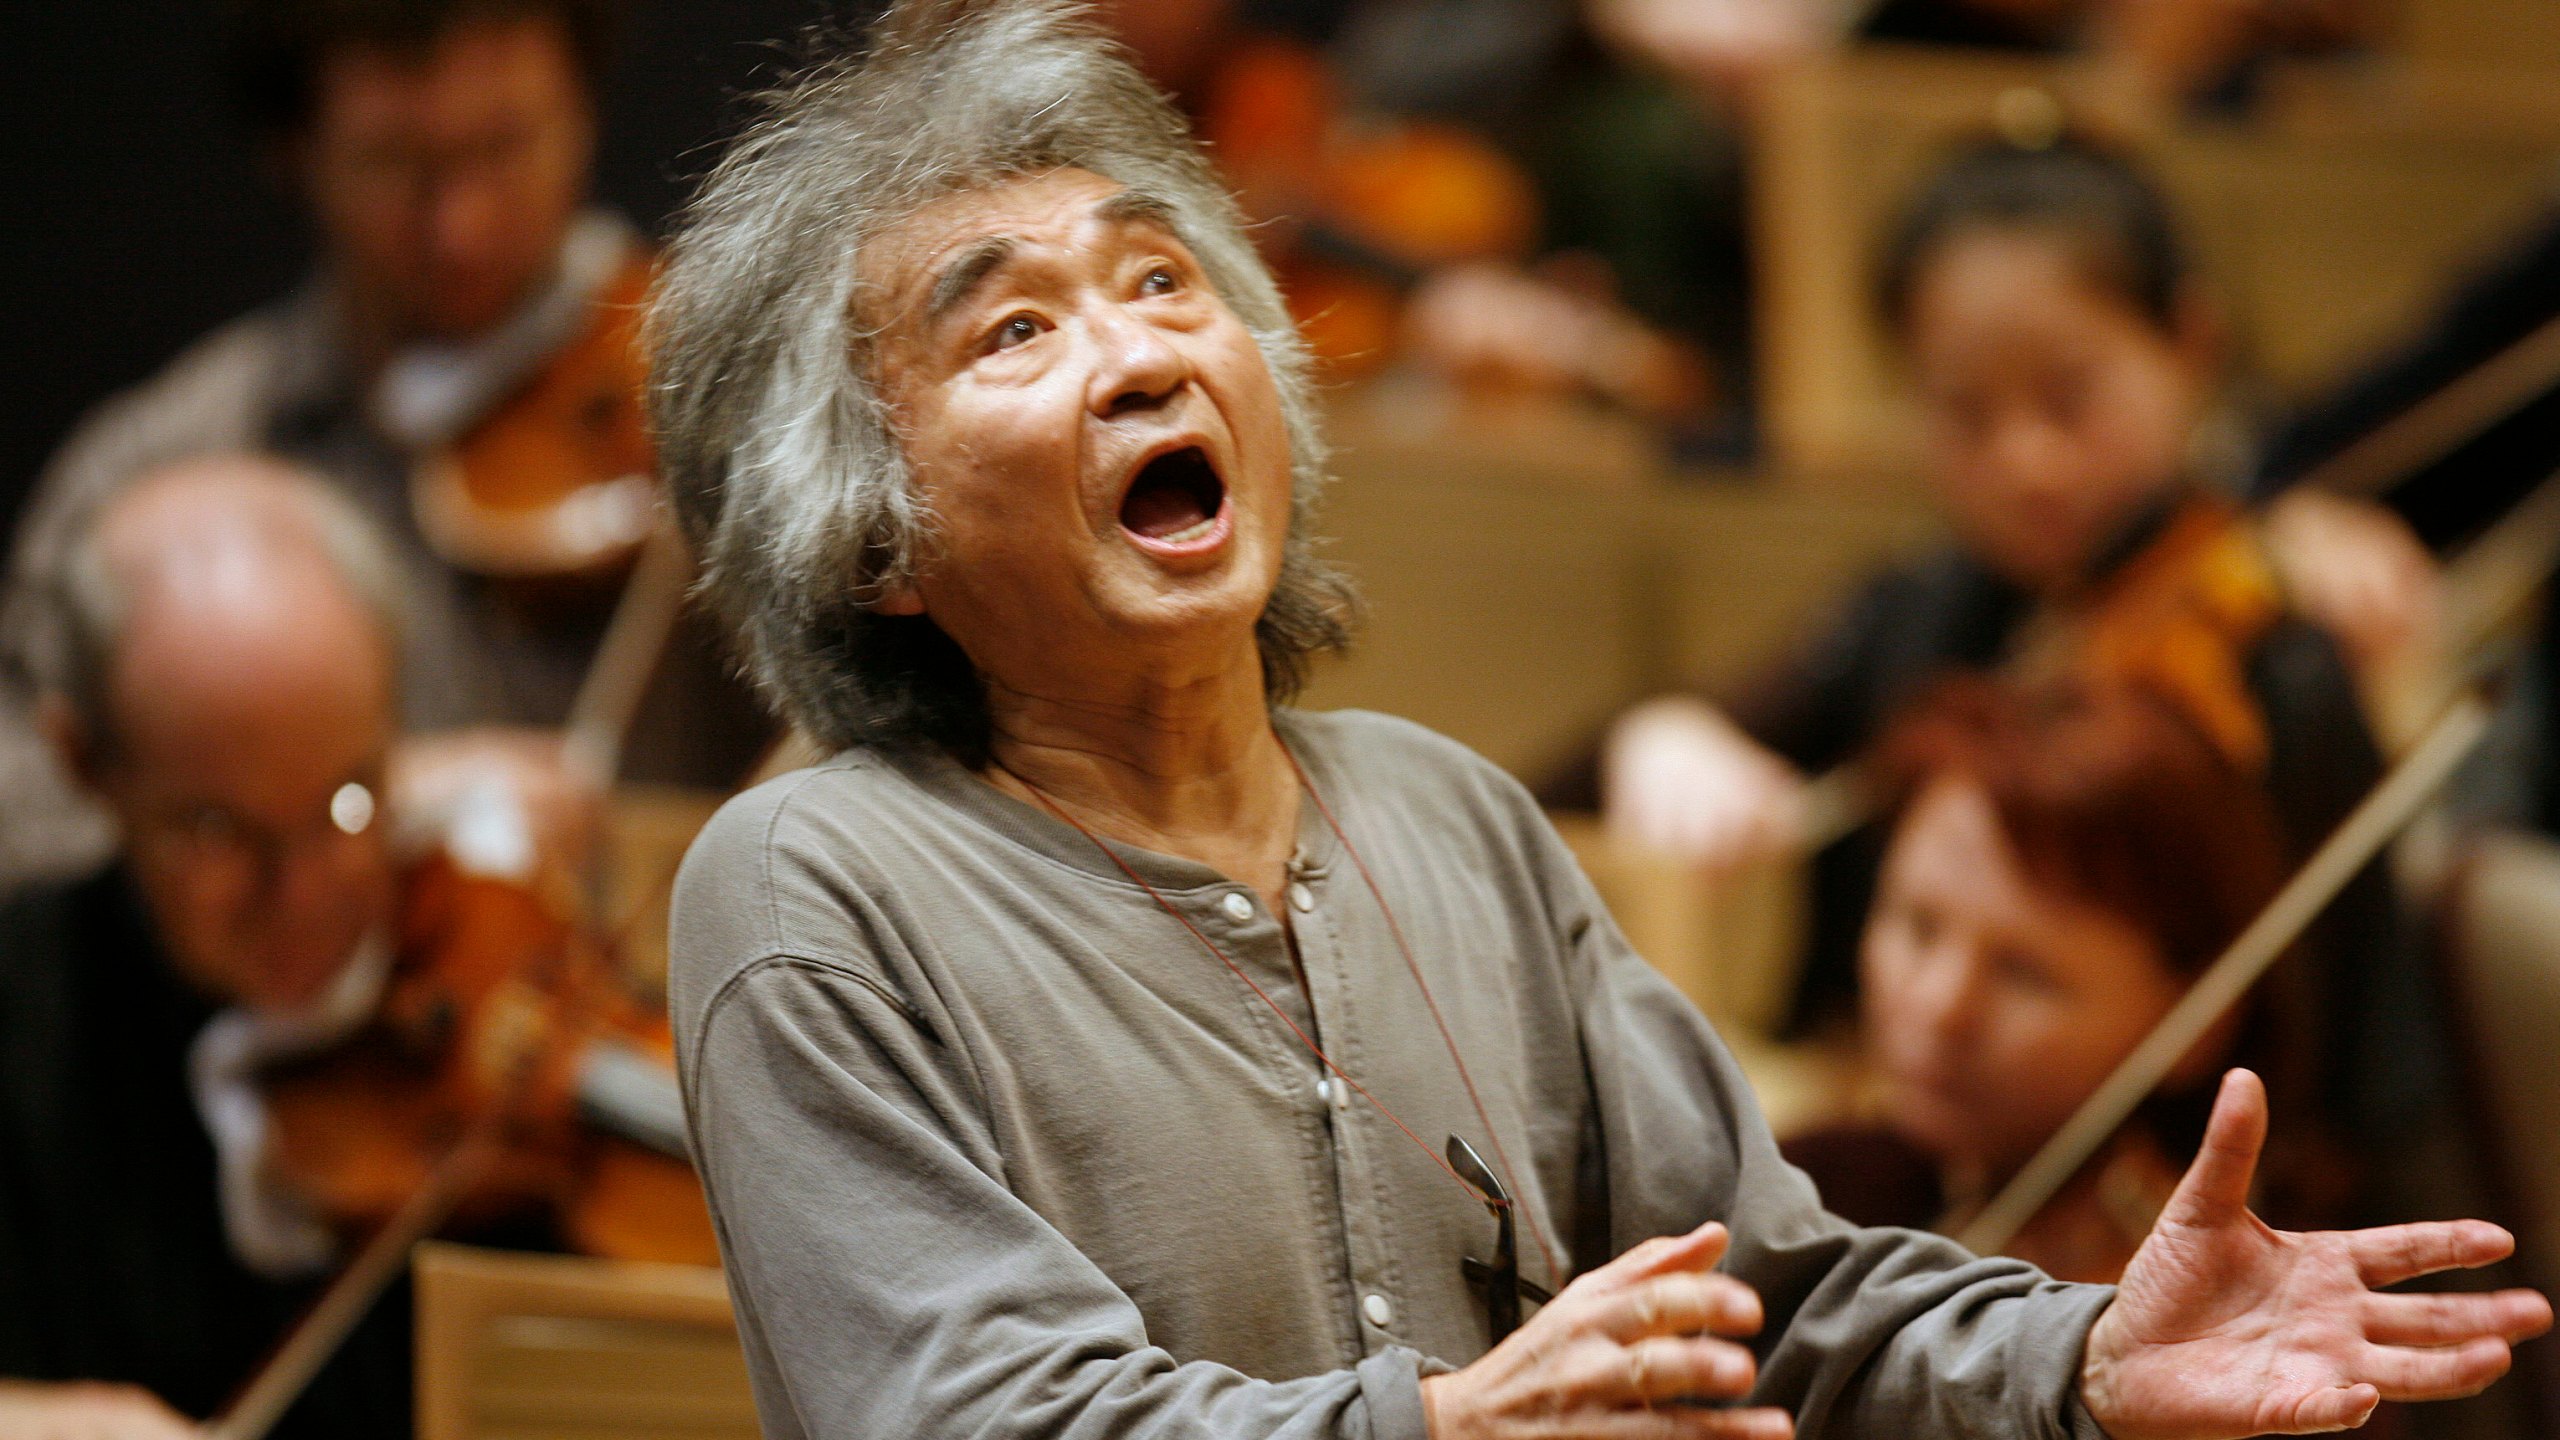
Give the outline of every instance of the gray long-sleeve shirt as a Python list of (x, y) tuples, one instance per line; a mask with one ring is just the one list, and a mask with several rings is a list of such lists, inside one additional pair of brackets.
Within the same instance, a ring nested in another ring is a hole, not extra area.
[[(1461, 1260), (1493, 1255), (1488, 1212), (1368, 1104), (1332, 1085), (1277, 1016), (1084, 836), (937, 755), (858, 751), (761, 787), (726, 806), (689, 855), (675, 899), (672, 992), (688, 1111), (769, 1436), (1423, 1436), (1418, 1377), (1483, 1353), (1487, 1322)], [(1277, 723), (1392, 905), (1499, 1133), (1488, 1138), (1371, 892), (1312, 804), (1303, 808), (1288, 892), (1304, 987), (1281, 924), (1251, 890), (1193, 862), (1123, 848), (1122, 856), (1435, 1149), (1452, 1132), (1516, 1162), (1522, 1212), (1569, 1272), (1588, 1269), (1644, 1239), (1723, 1219), (1736, 1235), (1726, 1266), (1766, 1302), (1758, 1401), (1789, 1407), (1806, 1437), (2098, 1437), (2075, 1395), (2084, 1332), (2109, 1296), (1910, 1232), (1849, 1228), (1779, 1156), (1742, 1076), (1701, 1015), (1632, 952), (1525, 791), (1462, 747), (1384, 716), (1282, 712)], [(1522, 1234), (1523, 1274), (1553, 1286), (1537, 1244)]]

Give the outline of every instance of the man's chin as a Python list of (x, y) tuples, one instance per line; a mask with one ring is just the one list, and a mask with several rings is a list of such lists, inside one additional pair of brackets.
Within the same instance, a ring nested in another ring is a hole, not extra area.
[(480, 339), (511, 319), (529, 292), (528, 286), (480, 282), (447, 282), (434, 285), (414, 297), (409, 309), (414, 338), (435, 343), (460, 344)]
[(237, 1002), (247, 1009), (266, 1015), (289, 1017), (307, 1012), (321, 1001), (351, 954), (353, 943), (334, 947), (325, 961), (271, 960), (258, 966), (254, 979), (240, 987)]
[(1115, 604), (1114, 629), (1156, 643), (1182, 646), (1187, 642), (1222, 645), (1240, 633), (1249, 634), (1270, 600), (1270, 588), (1251, 583), (1246, 577), (1232, 574), (1208, 574), (1187, 576), (1156, 576), (1125, 588)]

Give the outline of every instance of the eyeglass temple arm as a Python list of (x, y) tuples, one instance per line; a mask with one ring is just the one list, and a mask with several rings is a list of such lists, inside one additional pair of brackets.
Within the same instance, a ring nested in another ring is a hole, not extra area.
[[(1447, 1142), (1446, 1153), (1451, 1167), (1464, 1180), (1480, 1192), (1488, 1208), (1499, 1216), (1512, 1208), (1514, 1202), (1506, 1189), (1481, 1156), (1464, 1138), (1453, 1133)], [(1483, 1285), (1492, 1284), (1494, 1266), (1468, 1257), (1464, 1262), (1464, 1271), (1471, 1281)], [(1520, 1294), (1536, 1303), (1544, 1304), (1553, 1300), (1552, 1292), (1523, 1277), (1516, 1277), (1515, 1282)]]
[[(1466, 1256), (1462, 1262), (1465, 1275), (1471, 1283), (1481, 1286), (1491, 1285), (1495, 1267), (1487, 1262)], [(1527, 1300), (1543, 1305), (1552, 1302), (1553, 1293), (1525, 1277), (1515, 1275), (1515, 1285), (1520, 1295)]]

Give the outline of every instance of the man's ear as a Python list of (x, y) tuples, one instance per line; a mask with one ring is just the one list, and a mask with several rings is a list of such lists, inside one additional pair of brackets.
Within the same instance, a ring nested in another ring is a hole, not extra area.
[(82, 789), (95, 793), (102, 793), (102, 758), (96, 741), (65, 698), (57, 694), (45, 694), (37, 700), (34, 718), (38, 730), (62, 767)]
[(924, 614), (926, 609), (922, 596), (913, 584), (909, 583), (886, 589), (872, 607), (875, 613), (893, 616), (915, 616)]

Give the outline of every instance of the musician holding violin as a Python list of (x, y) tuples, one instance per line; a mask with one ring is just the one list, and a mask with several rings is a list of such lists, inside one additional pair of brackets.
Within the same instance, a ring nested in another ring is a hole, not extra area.
[(697, 1263), (713, 1259), (706, 1217), (683, 1152), (663, 1022), (616, 987), (606, 959), (543, 893), (546, 865), (517, 799), (491, 793), (454, 834), (421, 836), (395, 814), (386, 787), (399, 726), (401, 594), (395, 558), (362, 514), (328, 483), (264, 457), (218, 455), (158, 468), (112, 496), (73, 531), (59, 583), (42, 593), (41, 722), (67, 770), (116, 821), (121, 853), (91, 874), (21, 890), (0, 908), (0, 1368), (0, 1436), (195, 1434), (178, 1415), (223, 1415), (223, 1436), (252, 1440), (281, 1417), (286, 1435), (401, 1435), (409, 1423), (405, 1306), (370, 1304), (379, 1275), (319, 1283), (376, 1249), (396, 1260), (418, 1236), (451, 1220), (482, 1241)]
[[(592, 820), (602, 781), (562, 755), (561, 735), (657, 517), (652, 465), (639, 417), (637, 305), (652, 272), (648, 248), (625, 221), (588, 202), (598, 85), (618, 15), (614, 0), (244, 0), (234, 7), (231, 75), (243, 111), (309, 218), (321, 250), (309, 279), (290, 294), (205, 336), (145, 384), (98, 407), (59, 450), (35, 490), (9, 564), (18, 591), (45, 583), (80, 512), (154, 464), (194, 454), (250, 449), (287, 455), (337, 484), (391, 540), (406, 594), (404, 743), (394, 779), (418, 808), (460, 795), (476, 775), (499, 771), (536, 798), (551, 828), (568, 834)], [(637, 778), (725, 786), (745, 772), (766, 732), (700, 629), (679, 622), (628, 748)], [(17, 799), (0, 830), (0, 881), (78, 866), (96, 841), (26, 723), (23, 676), (1, 674), (0, 768)], [(25, 604), (0, 608), (0, 664), (24, 669)]]
[[(351, 978), (384, 960), (398, 896), (383, 782), (397, 727), (397, 571), (364, 522), (320, 483), (265, 462), (212, 458), (141, 479), (76, 537), (47, 609), (56, 617), (41, 713), (67, 769), (116, 821), (122, 853), (90, 876), (19, 892), (0, 917), (0, 1378), (0, 1435), (141, 1437), (185, 1434), (243, 1380), (305, 1302), (326, 1256), (302, 1253), (305, 1218), (263, 1196), (240, 1123), (244, 1057), (307, 1027), (328, 1028)], [(407, 1427), (406, 1326), (395, 1313), (357, 1337), (298, 1418), (309, 1434), (399, 1434)]]
[[(1879, 288), (1881, 315), (1908, 363), (1925, 419), (1931, 483), (1953, 535), (1943, 548), (1890, 570), (1866, 586), (1834, 621), (1726, 708), (1687, 693), (1639, 705), (1541, 795), (1561, 808), (1600, 808), (1615, 835), (1716, 870), (1807, 844), (1813, 777), (1867, 753), (1898, 714), (1951, 669), (2046, 675), (2119, 672), (2168, 688), (2273, 802), (2288, 855), (2297, 860), (2322, 839), (2381, 772), (2362, 697), (2429, 632), (2434, 569), (2402, 525), (2377, 508), (2322, 495), (2295, 495), (2258, 518), (2219, 498), (2207, 482), (2208, 417), (2220, 368), (2219, 320), (2187, 263), (2166, 200), (2131, 164), (2091, 142), (2067, 137), (2044, 149), (1993, 143), (1960, 155), (1923, 189), (1885, 246)], [(2336, 1090), (2352, 1090), (2389, 1129), (2421, 1134), (2450, 1096), (2440, 1059), (2450, 1052), (2383, 877), (2371, 871), (2353, 884), (2310, 942), (2329, 953)], [(1882, 835), (1868, 826), (1815, 857), (1814, 930), (1794, 1023), (1806, 1029), (1848, 1013)]]
[[(2030, 684), (1961, 676), (1943, 683), (1896, 720), (1877, 753), (1902, 797), (1861, 952), (1860, 1026), (1874, 1113), (1783, 1140), (1784, 1151), (1813, 1177), (1833, 1211), (1863, 1222), (1956, 1230), (2005, 1185), (2271, 899), (2291, 867), (2264, 787), (2225, 755), (2178, 699), (2138, 680)], [(2341, 1223), (2355, 1212), (2351, 1173), (2334, 1148), (2346, 1119), (2320, 1104), (2304, 974), (2288, 969), (2221, 1022), (2078, 1176), (2003, 1248), (2061, 1278), (2111, 1284), (2123, 1271), (2196, 1152), (2220, 1068), (2244, 1063), (2266, 1078), (2277, 1143), (2261, 1167), (2256, 1207), (2274, 1223), (2300, 1228)]]

